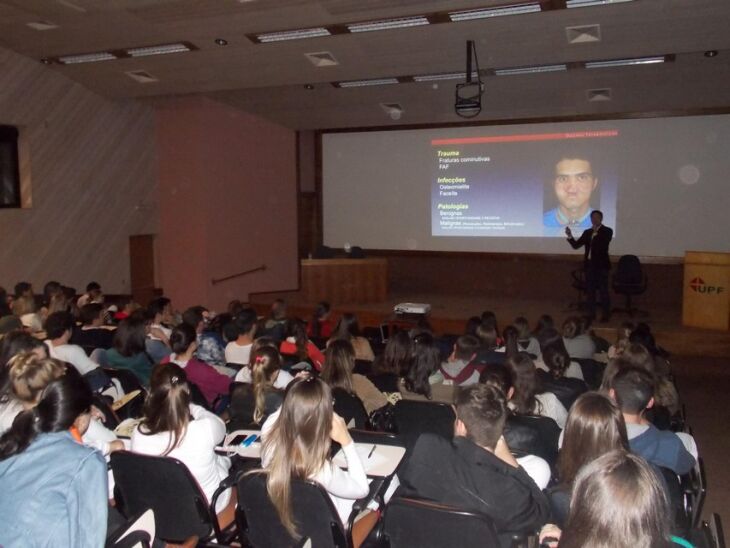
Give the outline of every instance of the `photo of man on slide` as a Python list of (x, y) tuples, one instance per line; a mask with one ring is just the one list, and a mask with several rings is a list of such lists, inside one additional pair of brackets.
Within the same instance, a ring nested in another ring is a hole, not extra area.
[(593, 208), (591, 204), (591, 198), (598, 185), (598, 180), (594, 174), (590, 160), (580, 156), (563, 155), (555, 165), (552, 183), (552, 188), (558, 203), (556, 207), (545, 212), (543, 218), (543, 225), (547, 228), (556, 228), (569, 227), (586, 229), (591, 227), (590, 214)]

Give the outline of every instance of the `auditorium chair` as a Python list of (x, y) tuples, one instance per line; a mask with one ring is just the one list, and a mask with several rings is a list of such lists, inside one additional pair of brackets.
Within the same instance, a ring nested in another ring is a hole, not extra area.
[(580, 366), (583, 377), (590, 390), (598, 390), (600, 387), (602, 382), (605, 369), (607, 364), (591, 359), (571, 358), (571, 361), (577, 362)]
[[(291, 482), (290, 496), (293, 519), (300, 535), (310, 540), (312, 546), (319, 548), (348, 548), (352, 545), (351, 536), (351, 528), (358, 511), (354, 509), (346, 525), (342, 523), (330, 497), (323, 487), (314, 481), (295, 480)], [(275, 508), (271, 502), (266, 487), (266, 473), (258, 473), (244, 476), (238, 482), (239, 503), (236, 509), (236, 519), (240, 540), (244, 546), (254, 546), (258, 548), (291, 548), (301, 545), (288, 532), (281, 523)]]
[(419, 436), (424, 433), (431, 433), (439, 435), (449, 440), (453, 439), (455, 415), (452, 406), (446, 403), (409, 400), (399, 400), (395, 406), (394, 414), (397, 432), (409, 451), (414, 447)]
[(155, 529), (154, 514), (151, 509), (147, 509), (142, 512), (132, 517), (126, 522), (120, 526), (108, 536), (105, 544), (105, 548), (151, 548), (155, 535)]
[(689, 523), (689, 528), (695, 528), (700, 526), (701, 516), (706, 495), (706, 478), (703, 460), (701, 457), (696, 460), (695, 467), (686, 475), (681, 477), (681, 485), (683, 490), (684, 500), (684, 507)]
[(561, 429), (553, 418), (535, 415), (519, 415), (510, 413), (506, 421), (504, 431), (505, 440), (512, 453), (519, 457), (530, 454), (543, 458), (554, 471), (557, 462), (558, 452), (558, 445)]
[(227, 544), (236, 537), (235, 523), (232, 519), (228, 526), (221, 528), (215, 509), (216, 503), (221, 494), (235, 484), (238, 478), (232, 475), (222, 481), (213, 496), (210, 505), (193, 475), (182, 462), (174, 458), (136, 454), (128, 451), (116, 451), (110, 455), (110, 465), (115, 481), (114, 497), (117, 509), (128, 518), (151, 508), (154, 513), (157, 538), (170, 542), (184, 542), (192, 536), (196, 536), (204, 543), (215, 541), (219, 544)]
[(395, 497), (387, 504), (379, 529), (380, 545), (386, 548), (409, 548), (418, 546), (420, 548), (451, 548), (456, 545), (462, 548), (500, 548), (500, 541), (493, 523), (488, 517), (478, 513), (460, 510), (452, 507), (421, 499), (401, 497)]
[(341, 416), (348, 426), (354, 423), (354, 427), (360, 429), (365, 429), (368, 424), (368, 414), (362, 402), (358, 396), (348, 392), (341, 388), (334, 388), (332, 392), (334, 412)]
[(614, 292), (625, 297), (626, 299), (624, 308), (614, 308), (612, 312), (620, 312), (625, 313), (633, 317), (637, 315), (646, 315), (645, 311), (640, 311), (632, 306), (632, 297), (643, 294), (647, 288), (647, 277), (637, 256), (633, 255), (622, 255), (619, 260), (612, 276), (612, 287)]
[(571, 287), (577, 291), (577, 300), (570, 303), (568, 308), (581, 310), (585, 308), (587, 304), (587, 294), (586, 296), (587, 289), (585, 273), (584, 267), (571, 271)]

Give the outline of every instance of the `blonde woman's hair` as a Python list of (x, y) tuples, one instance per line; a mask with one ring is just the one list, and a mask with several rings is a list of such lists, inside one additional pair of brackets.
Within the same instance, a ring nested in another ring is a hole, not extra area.
[(355, 352), (353, 346), (349, 341), (341, 339), (335, 339), (329, 344), (325, 352), (325, 361), (321, 376), (322, 380), (333, 389), (340, 388), (345, 390), (350, 393), (354, 393), (352, 378), (352, 374), (355, 364)]
[(41, 394), (50, 382), (62, 376), (66, 370), (65, 366), (59, 361), (51, 358), (39, 358), (33, 351), (21, 352), (11, 359), (8, 364), (9, 371), (8, 375), (13, 396), (18, 400), (26, 404), (35, 404), (40, 398)]
[(276, 348), (266, 347), (261, 347), (256, 352), (251, 354), (250, 363), (252, 374), (252, 384), (255, 402), (255, 407), (253, 415), (253, 421), (258, 424), (263, 420), (265, 413), (265, 399), (266, 391), (273, 387), (274, 377), (281, 367), (281, 360), (279, 352)]
[(291, 499), (291, 479), (305, 480), (313, 477), (324, 467), (329, 455), (331, 442), (330, 438), (333, 414), (331, 390), (327, 384), (315, 377), (294, 380), (289, 386), (280, 410), (280, 414), (269, 434), (263, 442), (263, 454), (272, 455), (267, 470), (267, 491), (270, 499), (276, 510), (281, 522), (294, 538), (298, 538), (298, 533), (292, 516)]

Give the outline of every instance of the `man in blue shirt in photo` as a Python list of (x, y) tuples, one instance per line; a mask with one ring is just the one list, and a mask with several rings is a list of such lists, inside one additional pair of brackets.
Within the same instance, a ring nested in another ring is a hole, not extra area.
[[(593, 192), (597, 187), (598, 181), (593, 173), (590, 160), (565, 155), (555, 166), (555, 173), (553, 183), (553, 188), (558, 202), (558, 206), (544, 213), (543, 224), (546, 228), (562, 228), (566, 227), (586, 229), (591, 227), (590, 215), (591, 211), (590, 199)], [(556, 230), (556, 235), (560, 233)]]

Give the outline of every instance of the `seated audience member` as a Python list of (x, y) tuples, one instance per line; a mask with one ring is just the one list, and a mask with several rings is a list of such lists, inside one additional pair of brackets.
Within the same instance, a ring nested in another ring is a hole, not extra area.
[(601, 456), (613, 450), (629, 451), (629, 446), (624, 419), (618, 407), (608, 398), (596, 392), (588, 392), (578, 398), (569, 413), (558, 461), (558, 485), (549, 490), (548, 497), (550, 499), (552, 519), (560, 527), (564, 526), (570, 509), (570, 499), (575, 479), (581, 469)]
[(5, 335), (18, 330), (23, 330), (23, 325), (19, 318), (11, 314), (12, 315), (0, 317), (0, 342), (5, 336)]
[(107, 351), (105, 358), (108, 366), (114, 369), (128, 370), (135, 374), (142, 386), (149, 386), (153, 363), (145, 350), (146, 336), (146, 322), (138, 315), (134, 314), (128, 318), (121, 321), (114, 335), (112, 348)]
[[(278, 342), (268, 337), (259, 337), (252, 343), (250, 356), (256, 355), (261, 348), (270, 348), (278, 353)], [(288, 372), (283, 369), (275, 376), (274, 387), (281, 390), (285, 389), (294, 377)], [(237, 372), (234, 381), (244, 383), (252, 383), (252, 369), (251, 365), (245, 365)]]
[[(537, 337), (540, 344), (541, 354), (545, 353), (548, 347), (554, 346), (567, 353), (561, 334), (555, 328), (544, 328)], [(568, 368), (564, 371), (564, 376), (570, 378), (576, 378), (584, 381), (582, 370), (579, 363), (575, 361), (570, 361)], [(536, 367), (544, 371), (549, 371), (542, 355), (533, 361)]]
[[(131, 438), (131, 450), (137, 453), (175, 458), (183, 462), (197, 481), (209, 502), (222, 480), (227, 476), (231, 463), (229, 458), (217, 455), (214, 450), (224, 439), (226, 432), (225, 424), (220, 418), (201, 407), (191, 403), (190, 389), (185, 371), (176, 364), (169, 363), (156, 366), (151, 376), (151, 390), (145, 403), (143, 420), (135, 429)], [(221, 494), (217, 502), (216, 512), (220, 513), (231, 502), (236, 503), (229, 490)]]
[(401, 381), (400, 391), (401, 399), (444, 402), (443, 403), (453, 404), (455, 385), (443, 383), (444, 378), (439, 370), (441, 365), (441, 354), (432, 335), (424, 333), (413, 338), (413, 357), (410, 364)]
[(355, 353), (355, 359), (372, 362), (375, 357), (370, 344), (368, 340), (360, 335), (360, 330), (357, 318), (354, 314), (346, 313), (342, 315), (327, 344), (329, 345), (333, 340), (344, 340), (350, 343), (354, 349)]
[(333, 340), (325, 352), (325, 364), (320, 376), (331, 388), (335, 396), (337, 410), (345, 394), (354, 395), (361, 400), (368, 415), (374, 411), (388, 404), (387, 398), (367, 377), (353, 372), (355, 364), (355, 352), (351, 344), (345, 340)]
[(287, 306), (284, 300), (280, 299), (276, 299), (272, 304), (269, 316), (263, 323), (261, 331), (262, 335), (272, 338), (278, 342), (281, 342), (285, 337), (286, 324), (287, 318)]
[(89, 303), (80, 308), (79, 314), (82, 326), (74, 328), (70, 343), (82, 347), (87, 354), (91, 354), (94, 349), (101, 349), (105, 350), (111, 348), (114, 334), (114, 329), (104, 325), (104, 316), (105, 312), (103, 306), (98, 303)]
[(489, 323), (481, 323), (476, 330), (476, 337), (479, 344), (476, 355), (472, 361), (481, 365), (486, 365), (496, 363), (503, 363), (505, 358), (505, 349), (499, 347), (497, 342), (498, 338), (496, 329)]
[(496, 315), (493, 311), (487, 310), (481, 313), (480, 317), (481, 321), (481, 325), (488, 329), (494, 329), (497, 334), (497, 338), (496, 342), (497, 346), (501, 346), (503, 342), (500, 337), (498, 323)]
[(472, 316), (466, 322), (463, 334), (468, 335), (475, 337), (477, 336), (476, 330), (481, 324), (481, 318), (478, 316)]
[(527, 353), (521, 352), (506, 361), (511, 372), (514, 393), (509, 402), (509, 408), (519, 415), (538, 415), (552, 418), (562, 430), (566, 426), (567, 412), (565, 408), (555, 395), (549, 392), (541, 392), (539, 381), (534, 363)]
[(196, 358), (197, 340), (195, 330), (188, 324), (182, 323), (173, 329), (170, 338), (172, 354), (162, 362), (172, 362), (184, 369), (189, 382), (194, 384), (199, 388), (206, 400), (211, 406), (218, 396), (228, 394), (231, 381), (230, 377), (219, 372), (212, 366)]
[(106, 537), (108, 497), (106, 464), (100, 453), (78, 442), (89, 424), (92, 395), (87, 385), (79, 375), (61, 375), (48, 383), (34, 407), (26, 409), (17, 416), (11, 428), (0, 437), (0, 492), (13, 495), (0, 497), (0, 544), (4, 546), (103, 546)]
[(570, 358), (566, 352), (558, 345), (552, 345), (547, 348), (542, 356), (543, 362), (548, 367), (548, 372), (541, 370), (537, 370), (538, 377), (543, 391), (553, 393), (560, 401), (566, 409), (569, 410), (574, 401), (582, 394), (588, 390), (586, 383), (581, 379), (565, 377), (565, 373), (570, 363)]
[(329, 302), (321, 301), (317, 306), (307, 327), (307, 336), (313, 339), (322, 340), (326, 340), (330, 338), (335, 326), (333, 322), (330, 318), (331, 312), (331, 308)]
[(146, 336), (145, 345), (145, 350), (154, 363), (159, 363), (171, 353), (169, 338), (171, 334), (173, 321), (172, 307), (170, 299), (163, 297), (159, 297), (150, 302), (146, 311), (146, 317), (149, 323)]
[(47, 338), (46, 343), (50, 357), (72, 365), (85, 378), (93, 392), (97, 392), (109, 386), (110, 380), (99, 364), (90, 359), (80, 346), (69, 343), (75, 324), (73, 317), (69, 312), (54, 312), (48, 316), (45, 327)]
[(229, 431), (248, 428), (252, 425), (260, 425), (275, 411), (279, 408), (283, 400), (284, 394), (283, 390), (276, 388), (276, 379), (282, 373), (280, 356), (277, 350), (271, 347), (262, 347), (252, 354), (251, 359), (252, 379), (251, 383), (236, 383), (232, 388), (229, 412), (231, 419), (228, 426)]
[(517, 340), (520, 351), (526, 352), (534, 358), (539, 357), (541, 353), (539, 343), (536, 337), (531, 333), (528, 321), (525, 317), (520, 316), (515, 319), (513, 323), (514, 326), (517, 330), (518, 336)]
[(457, 390), (455, 401), (455, 436), (452, 442), (434, 434), (421, 434), (403, 471), (399, 472), (400, 494), (427, 499), (469, 511), (479, 512), (492, 519), (499, 534), (514, 531), (532, 532), (546, 522), (549, 514), (549, 503), (536, 484), (519, 465), (511, 453), (502, 435), (508, 412), (506, 398), (499, 388), (489, 385), (478, 384)]
[(617, 330), (616, 342), (608, 348), (607, 357), (610, 359), (616, 357), (622, 353), (629, 343), (629, 336), (635, 327), (633, 322), (623, 322)]
[(291, 319), (287, 321), (285, 330), (286, 338), (280, 344), (279, 350), (283, 356), (291, 356), (300, 362), (308, 362), (318, 371), (320, 371), (324, 362), (324, 356), (320, 350), (308, 339), (304, 322), (298, 319)]
[(256, 332), (257, 326), (257, 316), (253, 309), (248, 308), (241, 311), (235, 319), (234, 323), (237, 335), (235, 340), (231, 340), (225, 347), (225, 360), (227, 364), (248, 365), (252, 346)]
[(11, 302), (11, 298), (4, 287), (0, 287), (0, 318), (12, 315), (12, 311), (10, 306)]
[(615, 400), (625, 419), (630, 448), (635, 453), (655, 465), (672, 470), (678, 475), (683, 475), (689, 472), (695, 464), (695, 458), (688, 452), (680, 438), (673, 432), (659, 430), (644, 417), (645, 411), (654, 405), (654, 380), (648, 372), (638, 368), (628, 367), (619, 371), (613, 378), (609, 395)]
[(41, 316), (36, 311), (35, 297), (24, 295), (14, 298), (12, 310), (14, 315), (19, 318), (23, 325), (23, 327), (31, 333), (39, 333), (43, 330)]
[(34, 346), (22, 337), (33, 338), (26, 334), (21, 332), (13, 343), (13, 354), (2, 366), (0, 373), (0, 434), (10, 429), (17, 415), (25, 410), (34, 407), (40, 399), (42, 392), (51, 381), (65, 374), (65, 367), (59, 361), (47, 359), (47, 354), (36, 351)]
[(413, 359), (413, 343), (407, 332), (401, 330), (395, 332), (388, 340), (383, 354), (377, 357), (373, 364), (373, 372), (369, 378), (378, 389), (385, 394), (389, 402), (394, 404), (401, 399), (400, 388), (400, 380), (408, 371)]
[(227, 306), (227, 312), (232, 318), (236, 318), (246, 307), (243, 302), (238, 299), (234, 299), (229, 302)]
[[(563, 548), (610, 547), (648, 547), (693, 546), (682, 539), (671, 535), (671, 517), (670, 504), (663, 488), (661, 480), (645, 460), (624, 450), (613, 450), (585, 465), (576, 476), (570, 506), (570, 511), (564, 531), (553, 525), (545, 526), (540, 534), (540, 540), (549, 546)], [(557, 538), (558, 542), (546, 542), (546, 537)]]
[(573, 317), (569, 317), (563, 322), (562, 330), (563, 342), (568, 353), (571, 358), (584, 359), (593, 359), (596, 349), (594, 342), (590, 335), (581, 329), (582, 323), (579, 318)]
[(539, 339), (540, 335), (544, 329), (554, 329), (555, 325), (554, 319), (549, 314), (542, 314), (538, 320), (533, 333), (535, 337)]
[[(365, 497), (369, 492), (369, 484), (361, 461), (344, 420), (334, 412), (332, 403), (333, 395), (327, 383), (312, 377), (294, 380), (287, 390), (283, 403), (279, 411), (269, 417), (262, 429), (262, 465), (267, 474), (267, 491), (281, 521), (294, 538), (298, 536), (293, 517), (290, 485), (293, 479), (314, 481), (320, 484), (329, 494), (342, 522), (346, 526), (355, 500)], [(329, 458), (331, 441), (341, 444), (348, 468), (343, 469), (333, 464)], [(377, 519), (370, 517), (358, 520), (353, 526), (353, 537), (364, 538)]]
[(79, 297), (76, 304), (79, 309), (83, 308), (86, 304), (102, 304), (104, 301), (104, 296), (100, 284), (92, 281), (87, 284), (85, 293)]
[(440, 371), (444, 378), (444, 384), (451, 384), (459, 386), (466, 386), (478, 383), (481, 369), (474, 361), (480, 346), (478, 338), (464, 335), (458, 338), (454, 345), (453, 350), (447, 361), (441, 364)]
[[(189, 308), (183, 313), (182, 318), (183, 323), (193, 328), (195, 332), (197, 345), (195, 353), (195, 357), (200, 361), (217, 368), (224, 367), (226, 363), (225, 354), (225, 345), (220, 334), (213, 330), (206, 329), (208, 323), (209, 311), (201, 306), (195, 306)], [(235, 374), (231, 370), (230, 375)], [(219, 369), (220, 372), (226, 372)]]
[[(520, 464), (541, 489), (545, 488), (551, 478), (551, 470), (555, 465), (557, 460), (560, 429), (554, 420), (544, 417), (534, 420), (538, 417), (516, 415), (509, 407), (508, 402), (508, 413), (503, 434), (508, 445)], [(508, 401), (515, 395), (510, 370), (505, 364), (495, 364), (486, 368), (480, 377), (480, 383), (496, 386), (506, 395)]]

